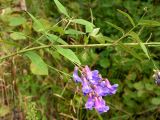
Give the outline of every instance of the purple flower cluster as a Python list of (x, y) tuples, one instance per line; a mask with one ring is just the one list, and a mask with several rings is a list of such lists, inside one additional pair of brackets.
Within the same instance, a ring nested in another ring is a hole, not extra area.
[(101, 115), (101, 113), (106, 112), (109, 110), (109, 106), (106, 105), (105, 101), (102, 97), (104, 96), (111, 95), (115, 94), (117, 90), (118, 84), (111, 85), (108, 79), (105, 79), (100, 75), (98, 70), (93, 70), (92, 72), (88, 66), (83, 67), (81, 71), (81, 76), (78, 75), (78, 69), (80, 69), (76, 66), (74, 70), (73, 77), (73, 78), (75, 81), (76, 82), (80, 82), (82, 85), (82, 91), (85, 96), (88, 96), (88, 99), (85, 105), (86, 108), (90, 110), (92, 110), (94, 107)]

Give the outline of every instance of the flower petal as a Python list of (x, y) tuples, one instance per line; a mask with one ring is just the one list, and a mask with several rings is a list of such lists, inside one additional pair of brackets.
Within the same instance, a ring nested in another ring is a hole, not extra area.
[(78, 76), (78, 68), (79, 67), (75, 66), (73, 74), (73, 78), (75, 82), (82, 82), (81, 78)]
[(98, 84), (98, 83), (101, 78), (99, 75), (99, 71), (97, 70), (93, 70), (92, 72), (88, 66), (85, 66), (84, 71), (86, 75), (86, 78), (93, 84)]
[(104, 112), (107, 112), (109, 110), (109, 106), (105, 105), (105, 101), (101, 98), (103, 97), (98, 97), (100, 98), (95, 99), (95, 108), (100, 114)]
[(84, 69), (87, 76), (87, 79), (92, 79), (92, 73), (89, 67), (87, 66), (86, 65)]
[(98, 85), (94, 87), (96, 88), (94, 89), (95, 93), (99, 96), (106, 96), (109, 91), (109, 89), (107, 92), (107, 89), (104, 89), (106, 88), (99, 85)]
[(106, 87), (109, 89), (109, 93), (110, 95), (115, 94), (117, 90), (118, 84), (111, 85), (108, 79), (106, 79), (105, 82)]
[(88, 97), (88, 99), (85, 105), (85, 108), (92, 110), (94, 105), (94, 99), (92, 97)]
[(84, 94), (85, 95), (93, 91), (92, 90), (92, 89), (89, 84), (87, 80), (85, 80), (87, 79), (83, 77), (82, 88), (82, 90)]

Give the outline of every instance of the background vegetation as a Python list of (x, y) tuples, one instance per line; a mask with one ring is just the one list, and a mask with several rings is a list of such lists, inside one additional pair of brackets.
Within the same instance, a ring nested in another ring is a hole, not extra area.
[[(58, 0), (66, 7), (67, 11), (66, 13), (62, 6), (57, 7), (54, 0), (26, 0), (26, 5), (24, 0), (0, 0), (0, 88), (0, 119), (5, 120), (17, 119), (40, 120), (71, 120), (98, 120), (156, 120), (160, 119), (160, 87), (156, 85), (152, 75), (154, 74), (153, 69), (158, 69), (160, 64), (160, 1), (158, 0), (62, 0)], [(84, 108), (86, 98), (79, 92), (80, 88), (72, 79), (72, 74), (75, 64), (81, 65), (88, 65), (93, 69), (97, 69), (101, 72), (102, 76), (106, 77), (113, 83), (118, 83), (119, 85), (117, 93), (111, 97), (105, 97), (106, 102), (110, 107), (110, 111), (101, 115), (98, 114), (95, 110), (89, 111)], [(69, 49), (69, 45), (74, 45), (79, 44), (83, 45), (94, 44), (105, 44), (110, 42), (111, 46), (100, 47), (96, 46), (92, 47), (74, 47)], [(67, 49), (55, 45), (67, 45)], [(127, 43), (137, 43), (137, 45), (124, 45)], [(43, 46), (43, 49), (39, 49), (39, 47)], [(82, 20), (77, 22), (76, 19)], [(27, 8), (27, 12), (23, 11)], [(93, 30), (93, 25), (95, 25)]]

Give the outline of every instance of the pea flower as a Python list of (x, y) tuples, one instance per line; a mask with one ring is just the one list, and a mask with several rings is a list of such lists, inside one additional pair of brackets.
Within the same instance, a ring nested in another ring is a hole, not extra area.
[(88, 99), (85, 105), (86, 108), (90, 110), (92, 110), (94, 105), (94, 97), (90, 94), (89, 93)]
[(78, 76), (78, 68), (77, 65), (74, 69), (73, 76), (74, 81), (77, 82), (82, 82), (81, 78)]
[(103, 77), (100, 75), (98, 70), (93, 70), (93, 71), (87, 66), (81, 69), (81, 73), (79, 77), (78, 73), (78, 69), (80, 69), (76, 66), (75, 66), (73, 74), (73, 78), (76, 83), (79, 82), (82, 84), (82, 91), (84, 95), (88, 97), (88, 99), (85, 105), (85, 108), (90, 110), (94, 109), (93, 108), (97, 110), (100, 114), (108, 111), (109, 110), (109, 106), (107, 106), (103, 97), (108, 95), (112, 95), (116, 93), (118, 86), (118, 84), (115, 84), (111, 85), (109, 80), (105, 78), (101, 78)]
[(107, 106), (106, 107), (105, 102), (102, 98), (103, 97), (97, 97), (99, 98), (95, 98), (95, 108), (100, 114), (104, 112), (107, 112), (109, 110), (109, 106)]
[(82, 90), (84, 94), (85, 95), (91, 92), (92, 92), (92, 90), (91, 85), (90, 87), (88, 80), (87, 82), (86, 78), (83, 78), (82, 87), (83, 85)]
[(89, 67), (87, 66), (86, 65), (83, 71), (86, 75), (86, 77), (89, 81), (90, 82), (93, 84), (98, 84), (99, 80), (101, 80), (101, 77), (99, 75), (99, 71), (97, 70), (91, 71)]

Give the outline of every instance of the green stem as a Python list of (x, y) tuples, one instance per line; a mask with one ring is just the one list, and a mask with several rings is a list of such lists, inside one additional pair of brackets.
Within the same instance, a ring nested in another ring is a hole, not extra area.
[(131, 29), (121, 37), (113, 43), (113, 45), (117, 45), (117, 43), (121, 41), (123, 38), (127, 37), (130, 33), (131, 32), (137, 27), (137, 25)]
[[(36, 47), (25, 49), (23, 49), (17, 52), (4, 56), (0, 57), (0, 60), (3, 60), (12, 56), (14, 56), (18, 54), (24, 53), (29, 51), (41, 49), (53, 47), (54, 47), (58, 46), (56, 47), (71, 48), (94, 48), (105, 47), (117, 45), (118, 44), (111, 43), (107, 43), (105, 44), (95, 44), (81, 45), (52, 45), (54, 44), (50, 45), (44, 45)], [(148, 43), (142, 43), (145, 45), (152, 46), (156, 45), (160, 45), (160, 42), (150, 42)], [(123, 43), (124, 45), (129, 46), (136, 46), (140, 44), (138, 43)]]
[(47, 35), (45, 34), (47, 33), (55, 27), (65, 19), (63, 19), (61, 20), (54, 25), (48, 30), (44, 33), (43, 32), (43, 36), (42, 34), (39, 38), (32, 42), (33, 43), (24, 48), (25, 49), (26, 49), (30, 47), (40, 40)]

